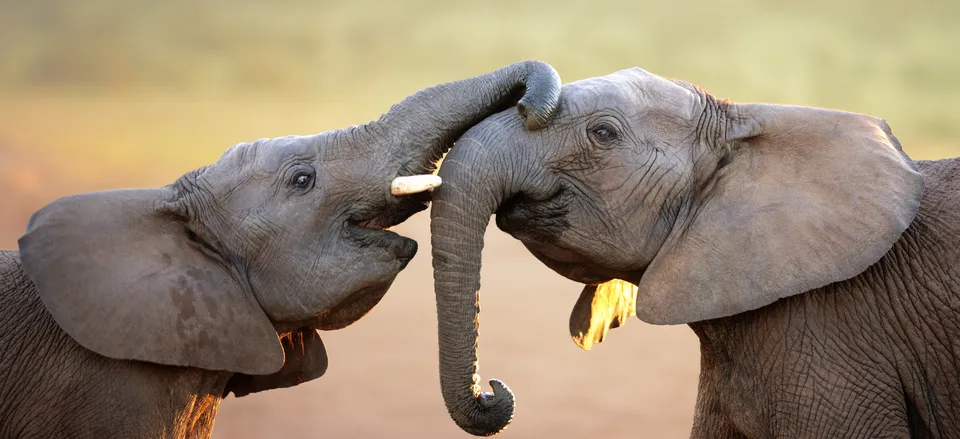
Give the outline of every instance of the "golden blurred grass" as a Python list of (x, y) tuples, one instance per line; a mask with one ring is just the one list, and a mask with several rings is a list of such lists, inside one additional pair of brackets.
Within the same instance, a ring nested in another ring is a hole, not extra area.
[[(952, 0), (811, 0), (800, 2), (749, 0), (636, 1), (610, 0), (603, 2), (489, 0), (469, 3), (434, 0), (378, 1), (330, 1), (176, 0), (161, 2), (106, 0), (0, 0), (0, 248), (13, 248), (31, 213), (56, 197), (88, 190), (166, 184), (186, 171), (214, 161), (229, 145), (262, 137), (310, 133), (370, 121), (405, 96), (430, 85), (482, 73), (522, 59), (539, 59), (553, 64), (566, 82), (638, 66), (657, 74), (689, 80), (722, 98), (831, 107), (886, 117), (911, 157), (925, 159), (960, 155), (960, 114), (949, 106), (960, 98), (960, 3)], [(655, 406), (661, 415), (644, 418), (658, 437), (684, 437), (692, 406)], [(665, 396), (676, 389), (678, 401), (692, 402), (695, 370), (659, 385)], [(604, 408), (609, 413), (635, 414), (603, 396), (582, 392), (571, 405)], [(422, 328), (422, 358), (407, 359), (410, 374), (433, 367), (431, 328)], [(438, 417), (431, 425), (449, 428), (437, 392), (425, 396)], [(632, 437), (631, 428), (606, 424), (605, 436)], [(397, 304), (383, 303), (387, 309), (369, 318), (387, 323)], [(637, 381), (622, 385), (648, 389), (641, 375), (619, 371)], [(656, 366), (653, 358), (646, 365), (667, 374), (680, 363)], [(682, 355), (696, 355), (692, 338), (682, 338), (686, 350)], [(542, 422), (556, 422), (551, 431), (570, 430), (543, 413)], [(429, 313), (429, 285), (419, 285), (424, 300)], [(517, 425), (514, 433), (547, 429)], [(518, 311), (518, 325), (535, 325)], [(360, 397), (354, 404), (378, 404)], [(536, 411), (532, 400), (522, 410)], [(547, 361), (532, 355), (525, 361)], [(371, 386), (388, 384), (373, 378)], [(340, 437), (352, 437), (348, 426)], [(540, 371), (526, 381), (535, 383)], [(428, 279), (428, 266), (419, 273)]]

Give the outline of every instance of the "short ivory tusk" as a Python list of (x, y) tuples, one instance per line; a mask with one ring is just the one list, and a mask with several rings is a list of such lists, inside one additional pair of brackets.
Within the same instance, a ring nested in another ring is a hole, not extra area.
[(428, 174), (426, 175), (421, 175), (397, 177), (391, 182), (391, 193), (396, 196), (407, 195), (419, 193), (435, 188), (441, 185), (442, 181), (440, 177), (436, 175)]

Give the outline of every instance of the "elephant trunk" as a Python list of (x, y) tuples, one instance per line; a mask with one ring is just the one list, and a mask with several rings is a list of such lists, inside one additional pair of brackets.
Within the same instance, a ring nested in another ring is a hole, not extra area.
[[(477, 348), (481, 257), (484, 233), (491, 217), (502, 203), (515, 193), (518, 185), (507, 175), (523, 175), (513, 162), (507, 161), (500, 145), (471, 135), (476, 128), (464, 136), (447, 156), (439, 172), (445, 183), (434, 191), (431, 212), (432, 251), (438, 319), (440, 381), (443, 397), (450, 416), (464, 431), (477, 436), (491, 436), (501, 431), (511, 422), (514, 411), (514, 396), (508, 387), (500, 381), (490, 380), (494, 394), (480, 392)], [(510, 128), (498, 123), (508, 118), (519, 125), (516, 113), (509, 111), (492, 117), (500, 133), (523, 128)], [(493, 130), (487, 129), (476, 134), (491, 134)]]
[(544, 127), (558, 104), (561, 84), (559, 75), (550, 65), (539, 61), (522, 61), (482, 75), (434, 86), (415, 93), (395, 105), (377, 121), (370, 124), (373, 134), (387, 151), (396, 151), (401, 159), (399, 175), (413, 175), (433, 172), (436, 163), (449, 149), (454, 141), (472, 126), (490, 115), (506, 109), (516, 104), (527, 128), (533, 130)]

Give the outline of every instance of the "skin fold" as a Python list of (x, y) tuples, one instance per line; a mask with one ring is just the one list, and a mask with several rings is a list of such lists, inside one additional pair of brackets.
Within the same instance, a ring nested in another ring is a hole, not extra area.
[[(479, 76), (424, 89), (395, 105), (376, 122), (315, 135), (264, 139), (232, 146), (216, 163), (187, 173), (166, 187), (108, 191), (74, 195), (56, 200), (33, 215), (16, 251), (0, 251), (0, 438), (210, 438), (220, 400), (232, 392), (238, 397), (262, 391), (293, 386), (322, 376), (327, 368), (327, 354), (317, 331), (344, 328), (362, 317), (379, 302), (396, 277), (416, 253), (416, 242), (386, 230), (429, 206), (430, 192), (408, 193), (418, 179), (395, 179), (432, 173), (439, 158), (464, 131), (487, 116), (510, 107), (518, 108), (529, 130), (541, 127), (556, 109), (561, 81), (553, 68), (543, 62), (525, 61)], [(419, 189), (430, 188), (432, 176)]]
[(534, 256), (561, 275), (585, 285), (571, 313), (570, 332), (576, 344), (587, 350), (632, 315), (652, 324), (688, 324), (701, 340), (701, 376), (692, 438), (869, 438), (892, 437), (943, 438), (960, 436), (960, 198), (960, 158), (914, 162), (905, 153), (886, 121), (867, 115), (808, 107), (727, 102), (687, 82), (663, 78), (637, 68), (563, 85), (558, 111), (546, 129), (526, 133), (516, 111), (506, 110), (469, 129), (446, 157), (439, 173), (445, 183), (432, 194), (431, 223), (439, 328), (441, 390), (452, 419), (467, 432), (482, 436), (495, 434), (510, 424), (515, 400), (507, 385), (491, 379), (492, 394), (481, 392), (476, 374), (481, 251), (484, 231), (492, 214), (499, 228), (521, 241)]

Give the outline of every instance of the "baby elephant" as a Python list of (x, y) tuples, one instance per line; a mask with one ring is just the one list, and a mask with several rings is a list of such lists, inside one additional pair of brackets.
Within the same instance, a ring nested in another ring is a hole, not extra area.
[(0, 438), (209, 438), (220, 401), (231, 391), (237, 396), (300, 384), (325, 374), (328, 358), (317, 331), (343, 328), (362, 317), (379, 302), (395, 278), (417, 252), (416, 242), (385, 230), (427, 207), (438, 178), (430, 174), (451, 142), (483, 117), (517, 104), (531, 130), (542, 126), (558, 104), (560, 84), (556, 71), (547, 64), (528, 60), (473, 78), (429, 88), (407, 98), (376, 121), (361, 126), (309, 136), (264, 139), (231, 147), (215, 164), (190, 172), (163, 188), (108, 191), (71, 196), (54, 201), (33, 215), (17, 251), (0, 252)]
[(564, 85), (558, 112), (545, 130), (525, 133), (515, 111), (506, 110), (471, 128), (447, 156), (439, 172), (445, 183), (433, 195), (432, 234), (439, 321), (441, 381), (445, 402), (457, 424), (475, 435), (495, 434), (511, 420), (514, 400), (506, 386), (494, 381), (495, 395), (478, 393), (476, 382), (477, 293), (483, 235), (492, 213), (499, 228), (521, 241), (532, 254), (559, 274), (586, 285), (571, 317), (572, 334), (585, 348), (631, 314), (651, 324), (689, 324), (701, 341), (701, 376), (692, 436), (707, 438), (799, 438), (960, 437), (960, 159), (912, 161), (885, 121), (868, 115), (808, 107), (726, 102), (691, 84), (632, 69)]

